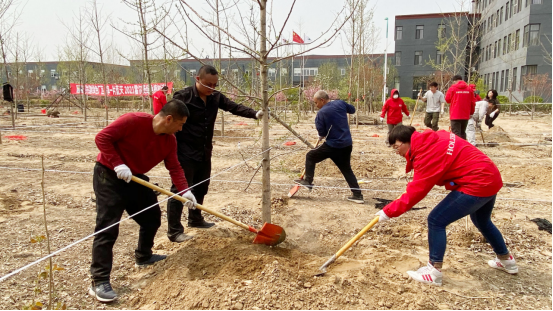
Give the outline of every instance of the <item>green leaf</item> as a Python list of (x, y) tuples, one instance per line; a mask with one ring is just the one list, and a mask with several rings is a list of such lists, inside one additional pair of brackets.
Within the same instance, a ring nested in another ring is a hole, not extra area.
[(47, 272), (43, 272), (41, 273), (40, 273), (38, 277), (41, 278), (47, 279), (46, 278), (48, 277), (48, 273)]

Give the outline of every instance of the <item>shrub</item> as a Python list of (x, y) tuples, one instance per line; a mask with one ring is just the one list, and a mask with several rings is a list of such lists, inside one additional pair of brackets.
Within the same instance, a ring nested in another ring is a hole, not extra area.
[(506, 96), (499, 95), (497, 98), (500, 103), (503, 104), (508, 103), (508, 97)]
[(523, 101), (525, 103), (543, 103), (543, 98), (539, 96), (528, 96), (530, 97), (526, 97)]

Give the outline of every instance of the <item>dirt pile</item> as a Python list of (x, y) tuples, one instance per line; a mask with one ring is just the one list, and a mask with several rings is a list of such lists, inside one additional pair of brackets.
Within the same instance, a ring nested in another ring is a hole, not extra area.
[(518, 141), (517, 140), (510, 137), (500, 126), (496, 125), (495, 126), (488, 130), (483, 132), (484, 136), (486, 142), (496, 142), (500, 143), (509, 142), (517, 143)]

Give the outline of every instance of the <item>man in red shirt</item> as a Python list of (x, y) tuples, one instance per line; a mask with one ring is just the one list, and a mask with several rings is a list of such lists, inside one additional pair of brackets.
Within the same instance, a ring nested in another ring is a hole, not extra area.
[(473, 90), (463, 79), (460, 75), (453, 76), (453, 85), (448, 90), (445, 97), (446, 102), (450, 104), (450, 117), (451, 131), (458, 136), (466, 140), (466, 130), (470, 117), (474, 114), (476, 101)]
[(161, 223), (161, 213), (156, 196), (152, 190), (134, 182), (130, 182), (133, 175), (144, 180), (150, 180), (145, 174), (163, 160), (173, 182), (181, 195), (189, 200), (186, 204), (189, 208), (195, 209), (196, 200), (188, 186), (186, 178), (177, 158), (177, 144), (174, 134), (180, 130), (190, 114), (184, 102), (177, 100), (170, 100), (156, 116), (141, 112), (124, 114), (97, 134), (95, 141), (99, 150), (93, 176), (93, 187), (95, 192), (97, 213), (95, 233), (92, 250), (92, 261), (91, 266), (92, 284), (88, 293), (102, 302), (114, 301), (117, 297), (110, 284), (110, 276), (113, 260), (113, 248), (119, 232), (119, 222), (125, 210), (129, 215), (138, 214), (132, 217), (140, 226), (138, 245), (135, 251), (136, 266), (148, 266), (167, 257), (151, 253), (155, 235)]
[(158, 114), (166, 103), (167, 103), (166, 95), (168, 91), (168, 87), (163, 85), (162, 89), (156, 92), (152, 95), (153, 103), (153, 107), (154, 115)]
[(398, 126), (389, 134), (389, 144), (393, 146), (397, 153), (407, 160), (406, 173), (414, 169), (413, 181), (408, 184), (405, 193), (378, 212), (379, 222), (387, 221), (392, 217), (397, 217), (409, 210), (426, 196), (435, 185), (442, 186), (451, 191), (428, 215), (429, 263), (417, 271), (408, 271), (409, 276), (415, 280), (423, 283), (442, 286), (441, 269), (446, 248), (446, 226), (468, 215), (474, 224), (492, 247), (497, 257), (487, 263), (492, 267), (513, 274), (519, 273), (514, 259), (507, 249), (503, 237), (491, 220), (491, 216), (497, 195), (503, 184), (500, 172), (488, 156), (466, 141), (449, 132), (443, 130), (435, 132), (430, 129), (418, 134), (412, 126)]

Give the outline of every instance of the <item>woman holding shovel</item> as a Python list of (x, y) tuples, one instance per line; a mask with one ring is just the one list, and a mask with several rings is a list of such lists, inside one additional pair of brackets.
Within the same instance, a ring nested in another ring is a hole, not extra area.
[(406, 192), (399, 198), (386, 206), (377, 214), (381, 223), (393, 217), (397, 217), (409, 210), (426, 196), (436, 184), (452, 191), (432, 211), (428, 217), (429, 262), (426, 266), (414, 271), (408, 271), (409, 276), (415, 280), (423, 283), (442, 286), (442, 274), (441, 270), (446, 246), (446, 226), (468, 215), (474, 224), (492, 247), (497, 257), (487, 263), (493, 268), (515, 275), (519, 271), (513, 257), (507, 249), (503, 237), (491, 220), (491, 216), (497, 194), (503, 185), (500, 172), (490, 158), (466, 141), (452, 133), (442, 130), (435, 132), (429, 129), (419, 134), (413, 127), (400, 125), (393, 129), (388, 140), (397, 153), (407, 160), (406, 172), (414, 171), (414, 180), (407, 185)]

